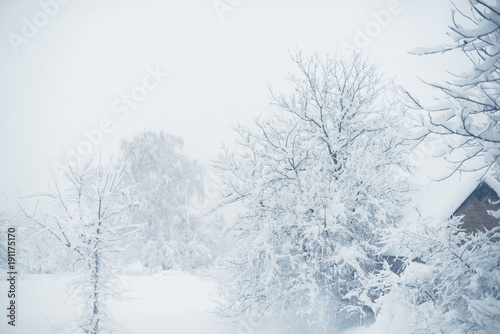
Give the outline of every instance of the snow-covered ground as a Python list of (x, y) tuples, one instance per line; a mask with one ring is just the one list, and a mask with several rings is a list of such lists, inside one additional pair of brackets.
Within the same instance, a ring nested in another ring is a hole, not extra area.
[[(168, 271), (149, 276), (137, 276), (127, 275), (121, 276), (118, 284), (123, 287), (126, 300), (122, 301), (113, 300), (107, 304), (114, 318), (123, 328), (123, 333), (144, 334), (234, 334), (238, 333), (237, 327), (222, 323), (213, 312), (217, 306), (211, 297), (215, 294), (214, 284), (209, 280), (178, 272)], [(60, 277), (52, 275), (24, 275), (17, 285), (17, 312), (16, 327), (7, 325), (6, 309), (7, 297), (7, 280), (0, 280), (0, 291), (3, 313), (2, 320), (0, 324), (0, 333), (5, 334), (15, 333), (30, 334), (71, 334), (76, 332), (73, 326), (78, 313), (79, 300), (74, 297), (69, 297), (66, 287), (67, 277)]]
[[(217, 296), (212, 280), (174, 271), (166, 271), (152, 275), (120, 275), (117, 284), (123, 288), (122, 296), (125, 300), (113, 300), (108, 303), (109, 310), (116, 321), (121, 327), (117, 333), (132, 334), (283, 334), (287, 331), (280, 330), (277, 326), (249, 320), (236, 324), (231, 324), (222, 320), (214, 313), (216, 306), (214, 300)], [(51, 275), (25, 275), (17, 282), (16, 315), (16, 327), (7, 324), (8, 319), (4, 310), (0, 326), (0, 334), (78, 334), (75, 323), (81, 301), (76, 297), (69, 296), (67, 288), (70, 277)], [(7, 309), (7, 281), (3, 279), (0, 282), (0, 300), (3, 310)], [(349, 334), (364, 334), (371, 333), (369, 329), (354, 329)]]

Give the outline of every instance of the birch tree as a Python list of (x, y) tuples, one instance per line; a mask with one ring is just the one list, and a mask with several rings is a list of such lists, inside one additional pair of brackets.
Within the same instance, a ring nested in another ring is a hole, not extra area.
[(150, 271), (171, 269), (192, 270), (207, 263), (210, 257), (210, 252), (200, 238), (199, 229), (201, 222), (200, 218), (188, 212), (188, 204), (191, 197), (201, 196), (202, 182), (202, 169), (196, 162), (189, 159), (182, 153), (183, 143), (182, 139), (162, 132), (158, 133), (146, 131), (129, 140), (123, 140), (121, 144), (121, 151), (126, 169), (126, 182), (130, 186), (132, 196), (138, 199), (132, 210), (133, 220), (141, 226), (141, 230), (131, 249), (131, 258), (140, 261)]

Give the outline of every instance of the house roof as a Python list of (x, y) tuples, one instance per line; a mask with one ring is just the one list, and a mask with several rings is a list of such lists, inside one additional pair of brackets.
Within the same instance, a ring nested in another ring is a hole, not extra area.
[(440, 181), (433, 181), (416, 191), (412, 197), (412, 204), (406, 216), (407, 220), (413, 218), (415, 214), (419, 214), (423, 217), (433, 217), (439, 219), (445, 219), (450, 217), (464, 202), (479, 185), (483, 182), (487, 183), (500, 197), (500, 182), (490, 174), (484, 175), (484, 172), (481, 171), (477, 172), (470, 172), (456, 173), (445, 179)]

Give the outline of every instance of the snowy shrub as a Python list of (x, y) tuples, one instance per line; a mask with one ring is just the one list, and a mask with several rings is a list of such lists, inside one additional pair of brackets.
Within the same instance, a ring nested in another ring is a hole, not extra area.
[(385, 283), (391, 286), (390, 292), (377, 302), (382, 305), (376, 325), (389, 327), (390, 322), (400, 314), (406, 314), (407, 333), (478, 333), (491, 334), (500, 332), (500, 245), (498, 241), (500, 236), (500, 226), (490, 231), (467, 233), (461, 228), (460, 218), (455, 218), (447, 221), (438, 221), (431, 219), (419, 221), (415, 225), (393, 230), (388, 239), (391, 247), (398, 247), (399, 251), (407, 256), (407, 267), (400, 277), (386, 273)]

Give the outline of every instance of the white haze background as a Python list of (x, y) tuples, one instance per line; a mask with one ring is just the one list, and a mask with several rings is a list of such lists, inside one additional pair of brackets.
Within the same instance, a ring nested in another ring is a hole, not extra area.
[[(161, 130), (184, 138), (185, 154), (204, 163), (216, 157), (223, 142), (231, 142), (235, 136), (229, 126), (239, 122), (247, 125), (257, 115), (270, 110), (268, 84), (277, 89), (283, 88), (285, 75), (292, 67), (288, 52), (301, 49), (306, 55), (316, 51), (320, 54), (341, 54), (341, 43), (353, 44), (358, 30), (364, 30), (374, 20), (373, 12), (387, 9), (389, 1), (243, 1), (231, 11), (225, 12), (222, 20), (214, 8), (212, 0), (174, 1), (68, 1), (27, 44), (21, 44), (17, 53), (6, 36), (10, 33), (21, 34), (24, 16), (29, 19), (42, 9), (36, 0), (15, 1), (1, 0), (0, 5), (0, 95), (0, 106), (3, 120), (0, 124), (0, 190), (2, 207), (12, 196), (45, 190), (50, 182), (53, 162), (60, 160), (68, 145), (74, 148), (84, 139), (82, 131), (97, 128), (103, 118), (110, 118), (115, 125), (113, 132), (105, 135), (100, 149), (104, 152), (116, 151), (120, 138), (129, 137), (143, 130)], [(452, 54), (422, 57), (407, 54), (415, 46), (433, 46), (447, 40), (445, 32), (450, 20), (450, 1), (413, 1), (403, 0), (398, 2), (401, 10), (370, 42), (364, 50), (373, 62), (380, 64), (382, 73), (418, 94), (429, 91), (416, 76), (433, 82), (444, 78), (443, 69), (458, 70), (464, 60)], [(157, 67), (170, 74), (123, 122), (111, 110), (112, 102), (142, 82), (148, 67)]]

